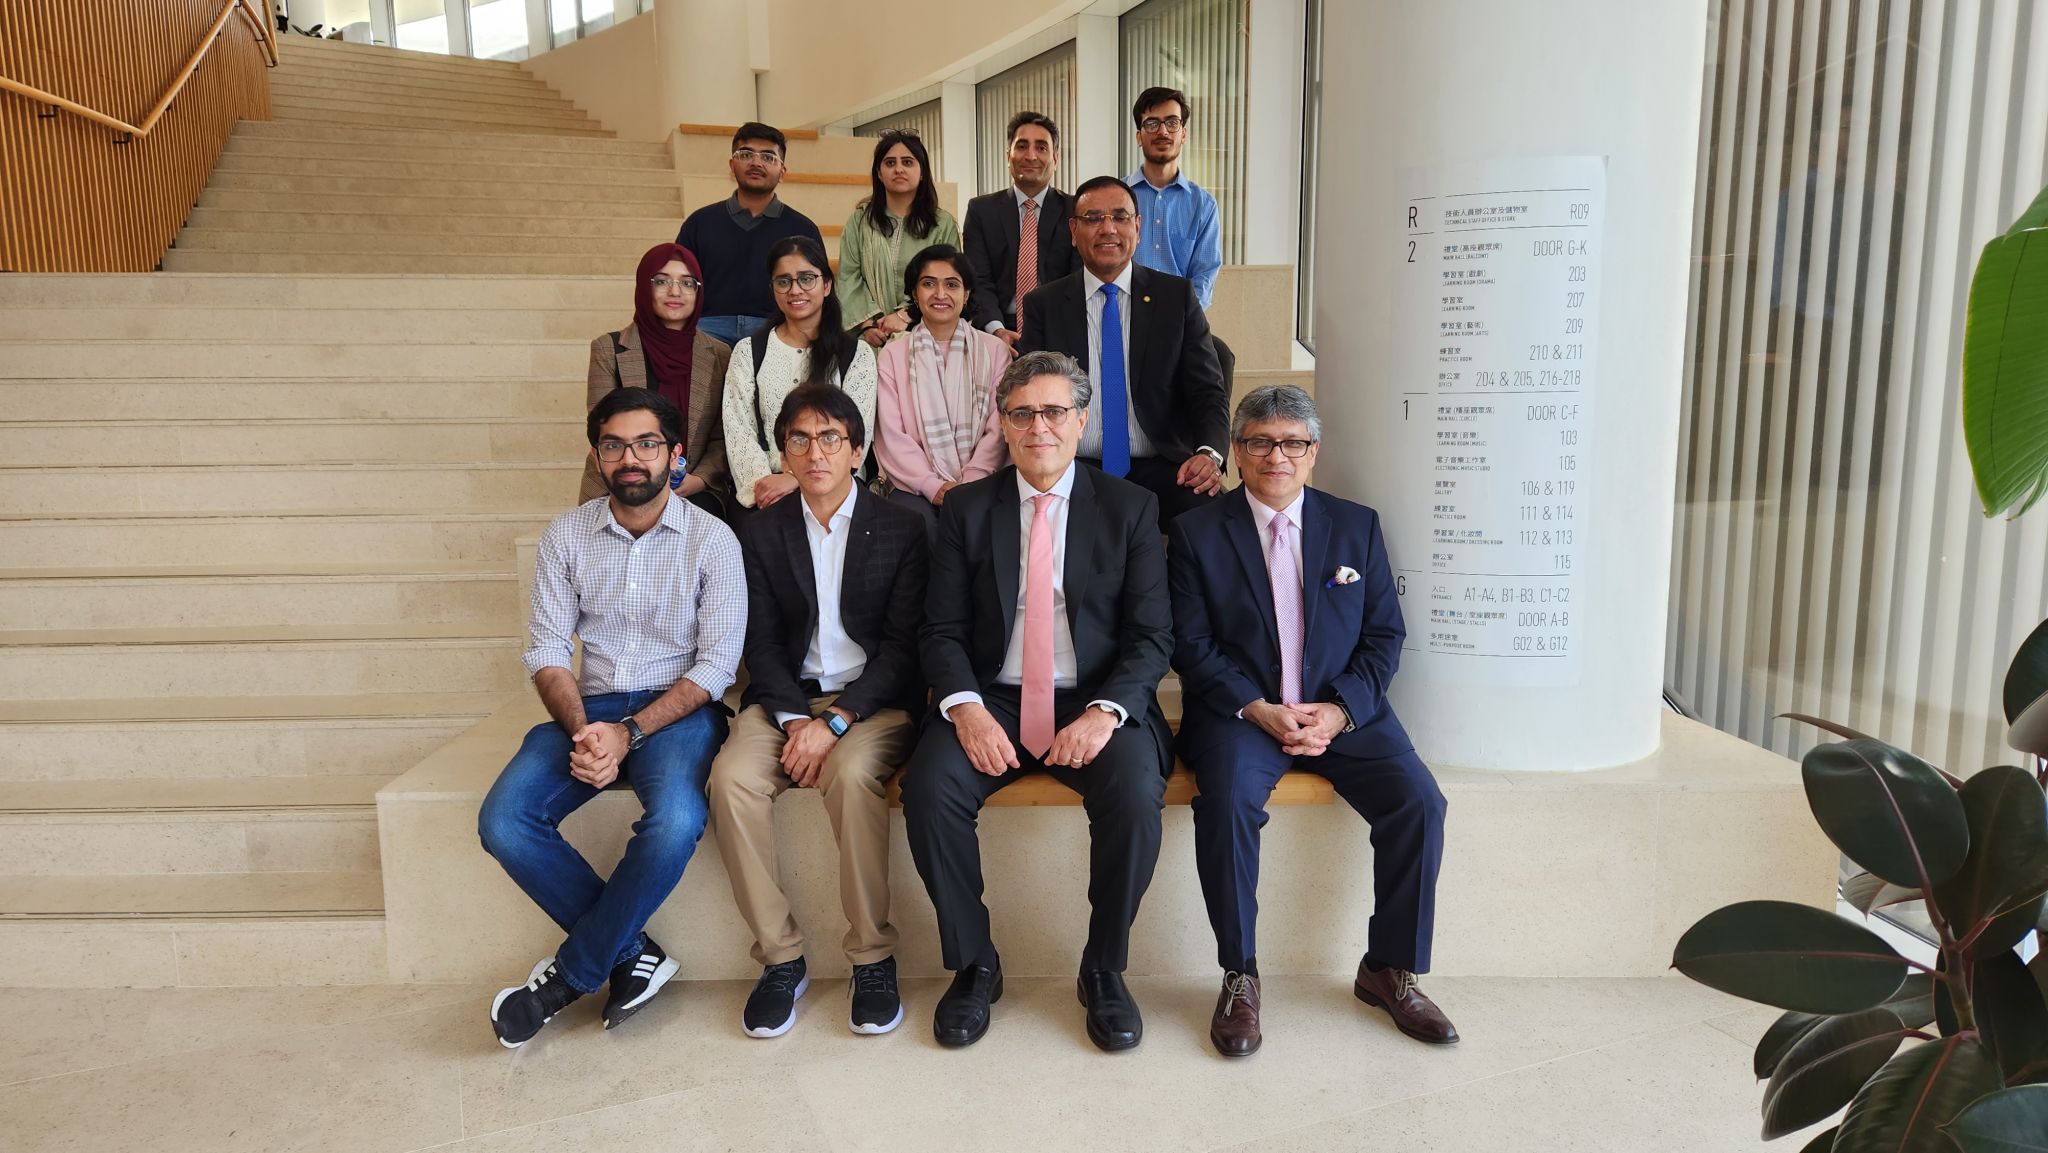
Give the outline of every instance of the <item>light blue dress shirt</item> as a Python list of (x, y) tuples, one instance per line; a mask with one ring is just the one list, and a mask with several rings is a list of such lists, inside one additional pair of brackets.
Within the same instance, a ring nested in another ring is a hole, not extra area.
[(1205, 310), (1210, 307), (1215, 283), (1222, 264), (1219, 210), (1214, 196), (1187, 178), (1183, 169), (1165, 189), (1152, 187), (1141, 168), (1126, 178), (1142, 218), (1139, 241), (1134, 260), (1143, 267), (1184, 277), (1192, 282), (1199, 303)]

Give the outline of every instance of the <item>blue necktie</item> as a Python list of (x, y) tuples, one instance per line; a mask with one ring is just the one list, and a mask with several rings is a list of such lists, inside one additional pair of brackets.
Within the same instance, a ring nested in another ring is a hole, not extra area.
[(1122, 325), (1118, 305), (1118, 290), (1115, 284), (1106, 284), (1101, 288), (1105, 298), (1101, 324), (1100, 347), (1101, 364), (1097, 376), (1098, 409), (1102, 422), (1102, 468), (1111, 475), (1124, 478), (1129, 471), (1129, 441)]

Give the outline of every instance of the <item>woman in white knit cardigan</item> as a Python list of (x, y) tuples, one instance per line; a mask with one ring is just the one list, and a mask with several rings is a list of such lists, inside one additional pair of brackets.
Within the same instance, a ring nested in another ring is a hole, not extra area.
[(780, 472), (780, 451), (773, 439), (774, 424), (786, 394), (803, 385), (834, 385), (848, 392), (860, 410), (871, 440), (875, 417), (876, 365), (872, 348), (844, 332), (830, 266), (822, 247), (812, 238), (799, 236), (778, 241), (770, 250), (768, 275), (780, 315), (778, 322), (736, 345), (725, 380), (724, 407), (728, 462), (739, 503), (748, 508), (767, 507), (798, 489), (796, 479)]

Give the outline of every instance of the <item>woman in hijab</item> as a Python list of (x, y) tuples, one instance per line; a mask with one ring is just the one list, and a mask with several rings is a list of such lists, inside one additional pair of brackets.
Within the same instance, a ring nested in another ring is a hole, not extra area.
[[(697, 329), (703, 288), (698, 260), (689, 250), (672, 242), (654, 245), (640, 260), (636, 269), (634, 322), (621, 330), (598, 336), (591, 345), (587, 384), (587, 410), (594, 407), (604, 394), (617, 387), (645, 387), (666, 396), (683, 412), (686, 422), (684, 451), (687, 471), (676, 492), (717, 516), (727, 518), (732, 497), (723, 432), (723, 389), (731, 348)], [(579, 500), (586, 501), (607, 495), (592, 452), (586, 459)]]
[(890, 486), (889, 498), (920, 513), (930, 534), (936, 534), (938, 508), (954, 486), (992, 474), (1006, 464), (1007, 452), (995, 404), (995, 383), (1014, 356), (1008, 346), (990, 333), (975, 330), (965, 319), (973, 275), (965, 256), (949, 245), (934, 245), (918, 251), (906, 264), (903, 289), (914, 319), (908, 338), (889, 342), (877, 356), (878, 387), (873, 452)]

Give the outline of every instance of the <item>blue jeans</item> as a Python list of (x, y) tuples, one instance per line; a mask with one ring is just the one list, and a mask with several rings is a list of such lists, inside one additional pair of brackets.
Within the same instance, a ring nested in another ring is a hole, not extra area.
[[(714, 701), (655, 733), (622, 761), (620, 779), (630, 785), (644, 807), (624, 854), (607, 882), (560, 834), (559, 822), (601, 792), (569, 775), (570, 736), (553, 720), (534, 727), (484, 800), (479, 817), (479, 834), (484, 846), (528, 896), (569, 935), (554, 957), (564, 981), (579, 992), (592, 993), (606, 982), (614, 965), (640, 955), (644, 926), (679, 881), (705, 827), (708, 812), (705, 790), (710, 764), (727, 731), (727, 717)], [(586, 697), (584, 710), (591, 721), (619, 721), (661, 696), (661, 691), (646, 690)]]
[(741, 340), (751, 336), (769, 324), (769, 319), (745, 315), (727, 316), (704, 316), (699, 321), (698, 330), (736, 348)]

